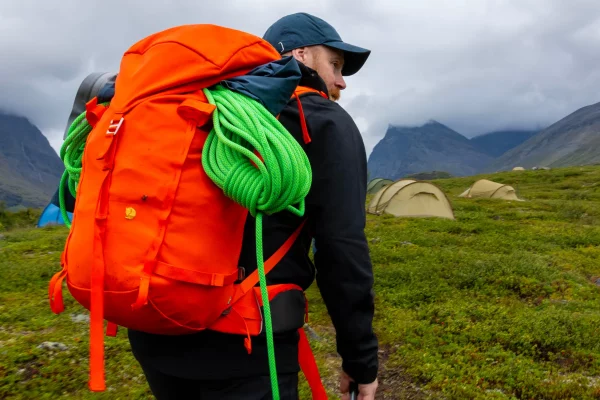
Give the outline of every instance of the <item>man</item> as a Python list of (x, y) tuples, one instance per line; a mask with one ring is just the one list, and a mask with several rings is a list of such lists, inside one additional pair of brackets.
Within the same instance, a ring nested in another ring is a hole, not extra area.
[[(305, 149), (313, 172), (313, 183), (306, 200), (307, 224), (293, 246), (267, 277), (267, 284), (295, 284), (306, 290), (316, 280), (336, 331), (337, 349), (342, 358), (341, 391), (347, 399), (351, 379), (359, 384), (359, 399), (373, 400), (377, 386), (378, 345), (372, 326), (374, 308), (372, 268), (365, 234), (366, 156), (361, 135), (350, 116), (335, 102), (346, 85), (343, 77), (358, 72), (371, 52), (343, 42), (332, 26), (309, 14), (301, 13), (284, 17), (271, 26), (264, 36), (282, 55), (293, 55), (299, 64), (303, 75), (301, 85), (325, 93), (328, 99), (315, 92), (301, 95), (302, 114), (297, 99), (292, 99), (279, 116), (279, 120)], [(169, 399), (271, 399), (271, 391), (265, 334), (252, 339), (252, 351), (249, 355), (243, 344), (244, 336), (207, 331), (181, 336), (164, 336), (129, 330), (132, 351), (142, 368), (152, 391), (158, 400)], [(298, 330), (303, 324), (304, 302), (291, 291), (272, 299), (271, 306), (280, 397), (284, 400), (298, 399)], [(301, 219), (285, 211), (263, 218), (263, 243), (265, 260), (271, 256), (301, 223)], [(247, 277), (256, 269), (255, 220), (249, 216), (246, 222), (243, 245), (239, 265), (245, 268)], [(305, 118), (311, 141), (306, 144), (300, 114)], [(313, 237), (316, 245), (315, 266), (310, 260), (309, 253)]]

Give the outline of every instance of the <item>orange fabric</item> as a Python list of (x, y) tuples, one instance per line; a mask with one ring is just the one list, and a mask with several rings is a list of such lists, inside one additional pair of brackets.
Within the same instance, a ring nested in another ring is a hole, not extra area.
[[(213, 25), (184, 25), (153, 34), (130, 47), (123, 56), (116, 82), (115, 95), (109, 107), (99, 106), (94, 98), (86, 107), (86, 116), (93, 128), (87, 139), (71, 230), (65, 246), (64, 268), (50, 280), (49, 296), (52, 312), (63, 312), (61, 284), (66, 277), (68, 288), (75, 299), (91, 311), (90, 338), (90, 388), (95, 391), (104, 391), (104, 320), (111, 321), (107, 334), (117, 325), (158, 334), (183, 334), (205, 329), (217, 321), (230, 305), (236, 287), (237, 267), (247, 210), (227, 197), (207, 176), (201, 164), (202, 148), (211, 127), (211, 117), (215, 107), (208, 102), (201, 90), (231, 77), (242, 75), (261, 65), (281, 59), (269, 43), (251, 34)], [(242, 318), (228, 324), (236, 327), (248, 325), (244, 330), (250, 333), (253, 320)]]
[(236, 281), (239, 273), (237, 267), (232, 273), (206, 273), (192, 269), (176, 267), (159, 261), (154, 268), (154, 273), (162, 276), (184, 282), (210, 286), (219, 286), (230, 285)]
[(326, 99), (328, 99), (328, 96), (323, 92), (313, 88), (305, 86), (298, 86), (295, 91), (294, 95), (302, 96), (303, 95), (309, 93), (317, 93), (319, 94)]
[(64, 268), (54, 275), (51, 279), (49, 286), (49, 298), (51, 310), (56, 314), (59, 314), (64, 311), (64, 305), (62, 291), (62, 283), (64, 279), (67, 275), (67, 270), (68, 269)]
[(111, 322), (108, 322), (106, 331), (106, 335), (109, 336), (114, 337), (117, 335), (118, 329), (118, 325), (115, 324)]
[(141, 275), (138, 296), (135, 303), (131, 305), (133, 311), (136, 311), (148, 304), (148, 300), (150, 280), (152, 274), (155, 266), (155, 262), (151, 261), (147, 261), (144, 265)]
[(306, 334), (302, 327), (298, 331), (300, 337), (298, 350), (299, 356), (299, 363), (302, 370), (311, 389), (313, 400), (327, 400), (327, 394), (322, 383), (317, 365)]
[(90, 125), (90, 126), (94, 127), (103, 115), (107, 108), (101, 105), (98, 105), (98, 101), (97, 97), (93, 97), (86, 105), (86, 119)]

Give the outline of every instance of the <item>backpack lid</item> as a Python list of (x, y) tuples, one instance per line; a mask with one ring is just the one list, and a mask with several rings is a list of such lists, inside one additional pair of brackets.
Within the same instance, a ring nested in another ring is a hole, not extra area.
[(279, 54), (268, 42), (254, 35), (241, 31), (210, 24), (195, 24), (175, 27), (151, 35), (139, 41), (128, 49), (123, 56), (119, 73), (117, 77), (115, 95), (111, 104), (117, 111), (124, 112), (138, 101), (157, 93), (163, 95), (190, 92), (213, 86), (223, 80), (248, 73), (258, 65), (263, 65), (281, 58)]

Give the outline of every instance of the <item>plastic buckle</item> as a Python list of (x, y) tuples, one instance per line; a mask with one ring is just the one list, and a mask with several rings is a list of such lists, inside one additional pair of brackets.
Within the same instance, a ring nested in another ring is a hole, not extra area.
[(244, 280), (246, 276), (245, 269), (244, 267), (238, 267), (238, 281), (240, 281), (240, 282)]
[(110, 124), (106, 132), (106, 135), (116, 135), (120, 128), (124, 120), (124, 119), (122, 116), (118, 122), (115, 122), (115, 120), (111, 120)]

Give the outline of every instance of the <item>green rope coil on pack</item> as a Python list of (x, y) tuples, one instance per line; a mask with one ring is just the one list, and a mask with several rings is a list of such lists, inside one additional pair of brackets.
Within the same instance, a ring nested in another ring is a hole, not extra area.
[[(223, 190), (226, 195), (246, 208), (256, 219), (256, 252), (260, 286), (263, 303), (271, 384), (274, 399), (279, 399), (271, 316), (264, 267), (262, 236), (262, 215), (275, 213), (286, 210), (298, 216), (303, 216), (305, 206), (304, 199), (311, 186), (311, 169), (307, 156), (296, 140), (288, 133), (278, 120), (257, 102), (236, 92), (217, 86), (215, 91), (203, 90), (209, 102), (216, 106), (213, 116), (213, 128), (204, 145), (202, 159), (204, 169), (208, 176)], [(253, 148), (261, 156), (262, 160), (254, 153)]]
[[(312, 180), (311, 168), (306, 154), (298, 143), (272, 114), (258, 102), (248, 97), (218, 85), (211, 89), (203, 89), (208, 101), (216, 107), (213, 116), (213, 128), (208, 136), (203, 149), (202, 164), (205, 171), (212, 181), (223, 190), (226, 195), (247, 209), (256, 219), (256, 252), (258, 273), (264, 312), (270, 374), (273, 398), (279, 400), (279, 396), (270, 308), (264, 266), (262, 235), (262, 216), (286, 210), (300, 217), (305, 213), (305, 198), (311, 186)], [(64, 190), (66, 184), (71, 194), (75, 197), (80, 176), (84, 149), (87, 138), (92, 129), (83, 113), (72, 124), (59, 154), (66, 168), (60, 182), (59, 195), (61, 213), (67, 227), (71, 226), (65, 207)]]
[[(71, 228), (71, 222), (66, 211), (65, 198), (65, 186), (67, 186), (69, 191), (73, 197), (76, 197), (77, 185), (79, 181), (82, 167), (82, 158), (86, 141), (88, 136), (92, 129), (86, 119), (86, 114), (84, 111), (76, 118), (70, 126), (65, 141), (61, 147), (59, 155), (65, 166), (65, 171), (64, 171), (59, 184), (59, 202), (61, 215), (67, 227)], [(102, 103), (106, 106), (109, 103)]]

